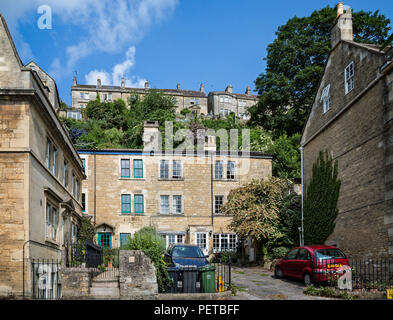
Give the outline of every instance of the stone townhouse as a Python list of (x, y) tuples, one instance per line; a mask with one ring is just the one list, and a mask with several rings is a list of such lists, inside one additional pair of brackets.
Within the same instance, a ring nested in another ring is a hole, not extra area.
[(338, 16), (331, 30), (331, 48), (309, 117), (304, 129), (301, 141), (304, 163), (304, 183), (308, 185), (312, 172), (312, 166), (321, 150), (328, 150), (334, 160), (338, 161), (339, 178), (342, 182), (338, 205), (339, 212), (334, 231), (327, 240), (327, 244), (333, 244), (338, 246), (351, 256), (363, 257), (393, 254), (393, 100), (393, 77), (392, 48), (381, 52), (378, 46), (353, 42), (352, 17), (350, 10), (344, 13), (342, 2), (338, 7)]
[(250, 117), (247, 111), (248, 108), (257, 104), (258, 100), (258, 96), (252, 95), (250, 87), (247, 87), (244, 94), (233, 93), (232, 85), (228, 85), (224, 91), (215, 91), (209, 92), (208, 99), (208, 109), (209, 113), (215, 116), (226, 116), (232, 112), (237, 116), (242, 118), (247, 121)]
[[(128, 237), (143, 227), (152, 225), (166, 240), (167, 245), (178, 242), (196, 244), (209, 253), (236, 249), (237, 236), (227, 228), (231, 218), (222, 214), (220, 210), (230, 191), (252, 180), (270, 177), (272, 173), (272, 156), (256, 152), (227, 154), (216, 152), (214, 142), (209, 142), (203, 151), (190, 153), (153, 151), (147, 146), (142, 150), (78, 150), (83, 162), (87, 179), (82, 182), (82, 195), (84, 211), (96, 224), (98, 245), (117, 247), (125, 243)], [(153, 137), (158, 134), (158, 125), (152, 124), (147, 131)], [(153, 140), (148, 137), (145, 141)]]
[(82, 163), (65, 129), (60, 122), (56, 113), (60, 101), (55, 82), (34, 62), (24, 66), (18, 54), (4, 19), (0, 14), (0, 224), (0, 295), (20, 295), (24, 291), (28, 297), (32, 286), (30, 264), (31, 259), (59, 259), (61, 255), (61, 246), (67, 241), (71, 242), (75, 239), (77, 227), (80, 222), (82, 208), (80, 186), (83, 178)]
[[(81, 110), (86, 107), (86, 106), (89, 101), (95, 100), (98, 94), (101, 101), (113, 101), (117, 99), (123, 99), (127, 104), (128, 98), (132, 95), (137, 95), (142, 98), (151, 90), (148, 80), (145, 83), (145, 88), (130, 88), (125, 86), (125, 79), (122, 78), (120, 86), (112, 86), (102, 85), (100, 80), (98, 77), (96, 85), (92, 85), (78, 84), (75, 76), (73, 80), (73, 85), (71, 89), (71, 104), (72, 108), (66, 113), (68, 118), (82, 119)], [(200, 115), (207, 115), (208, 111), (207, 102), (207, 97), (204, 91), (204, 85), (201, 83), (199, 91), (187, 90), (180, 89), (180, 84), (177, 84), (176, 89), (155, 89), (166, 95), (173, 97), (176, 107), (176, 112), (180, 112), (181, 110), (186, 108), (190, 110), (195, 114)]]

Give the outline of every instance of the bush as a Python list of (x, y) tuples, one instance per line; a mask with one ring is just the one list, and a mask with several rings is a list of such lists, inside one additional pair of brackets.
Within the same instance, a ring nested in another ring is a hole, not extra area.
[(128, 243), (124, 247), (125, 249), (130, 250), (140, 250), (144, 252), (151, 260), (156, 269), (156, 273), (158, 286), (160, 292), (165, 292), (165, 287), (171, 285), (172, 280), (170, 278), (167, 271), (167, 265), (163, 259), (163, 255), (165, 251), (166, 247), (165, 240), (158, 234), (154, 228), (150, 227), (144, 227), (134, 234), (134, 236), (128, 238)]
[(351, 295), (346, 292), (340, 291), (330, 287), (321, 287), (317, 288), (311, 285), (307, 287), (306, 287), (303, 292), (307, 295), (316, 296), (326, 297), (344, 299), (352, 300), (353, 299), (357, 299), (357, 297), (353, 295)]
[(285, 256), (286, 254), (290, 249), (286, 247), (276, 247), (278, 248), (273, 248), (270, 253), (269, 258), (274, 259), (279, 259)]
[(224, 263), (228, 263), (229, 261), (229, 257), (231, 258), (231, 262), (237, 262), (238, 258), (238, 253), (231, 251), (223, 251), (225, 252), (215, 253), (210, 262), (213, 263), (220, 263), (218, 262)]
[(112, 262), (113, 267), (118, 268), (119, 264), (119, 249), (117, 248), (103, 248), (103, 265), (107, 266), (109, 262)]

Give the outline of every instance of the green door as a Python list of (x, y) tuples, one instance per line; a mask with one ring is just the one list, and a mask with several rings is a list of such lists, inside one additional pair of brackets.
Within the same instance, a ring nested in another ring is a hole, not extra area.
[(98, 233), (98, 245), (102, 247), (111, 248), (111, 242), (112, 234), (107, 232), (102, 232)]

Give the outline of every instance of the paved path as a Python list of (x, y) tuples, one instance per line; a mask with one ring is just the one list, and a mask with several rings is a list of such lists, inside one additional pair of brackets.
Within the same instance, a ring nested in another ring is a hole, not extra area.
[(299, 281), (284, 279), (276, 279), (273, 273), (261, 267), (250, 267), (246, 268), (232, 267), (232, 282), (237, 288), (237, 295), (233, 297), (233, 299), (240, 300), (328, 300), (328, 298), (308, 296), (302, 293), (305, 287), (303, 283)]

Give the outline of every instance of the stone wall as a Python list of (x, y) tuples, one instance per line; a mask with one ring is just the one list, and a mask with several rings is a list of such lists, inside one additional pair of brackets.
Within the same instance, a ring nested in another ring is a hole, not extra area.
[(158, 288), (156, 274), (156, 270), (150, 259), (141, 251), (137, 250), (120, 250), (119, 257), (120, 292), (120, 298), (145, 299), (149, 299), (158, 294)]
[(62, 286), (62, 299), (79, 299), (85, 297), (89, 297), (92, 272), (87, 268), (61, 268)]

